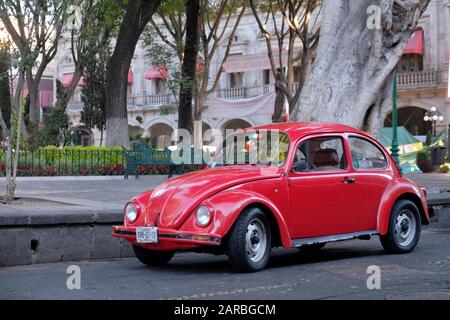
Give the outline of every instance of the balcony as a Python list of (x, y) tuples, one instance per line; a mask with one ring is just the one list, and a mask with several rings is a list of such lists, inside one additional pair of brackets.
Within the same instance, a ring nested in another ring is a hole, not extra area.
[(83, 102), (71, 102), (73, 103), (69, 103), (67, 109), (68, 113), (80, 113), (83, 109)]
[[(256, 97), (275, 92), (275, 88), (273, 84), (267, 84), (267, 85), (247, 87), (220, 89), (210, 95), (206, 98), (205, 103), (208, 105), (213, 97), (232, 100), (243, 99), (247, 99)], [(159, 95), (148, 95), (132, 96), (127, 98), (127, 106), (129, 110), (152, 109), (158, 109), (160, 106), (176, 104), (176, 98), (171, 94), (161, 94)], [(80, 113), (83, 108), (83, 102), (73, 102), (68, 104), (68, 113)], [(293, 83), (292, 86), (293, 94), (298, 87), (298, 83)]]
[(248, 97), (247, 94), (247, 88), (245, 87), (241, 87), (237, 88), (233, 88), (223, 89), (218, 90), (217, 95), (219, 98), (228, 99), (244, 99)]
[(441, 81), (441, 72), (433, 71), (423, 71), (419, 72), (403, 72), (397, 74), (398, 84), (399, 89), (414, 89), (421, 88), (434, 87), (439, 85)]
[(149, 95), (135, 96), (129, 97), (127, 102), (129, 107), (132, 106), (149, 106), (147, 105), (153, 106), (166, 105), (171, 103), (171, 95), (169, 94), (160, 94), (156, 95)]

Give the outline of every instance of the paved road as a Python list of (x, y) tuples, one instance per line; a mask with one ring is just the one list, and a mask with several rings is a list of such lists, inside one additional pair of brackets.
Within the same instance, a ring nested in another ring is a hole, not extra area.
[[(409, 298), (424, 299), (430, 298), (441, 299), (450, 299), (450, 209), (446, 210), (439, 223), (424, 228), (419, 246), (413, 253), (406, 255), (385, 255), (376, 236), (370, 241), (353, 241), (330, 244), (316, 256), (306, 256), (294, 250), (275, 250), (268, 269), (258, 273), (250, 274), (235, 273), (224, 256), (213, 256), (189, 253), (177, 255), (168, 266), (157, 268), (147, 268), (134, 259), (125, 259), (106, 261), (74, 262), (81, 267), (81, 290), (67, 290), (66, 285), (66, 268), (73, 263), (60, 263), (0, 268), (0, 299), (14, 299), (18, 298), (33, 299), (181, 299), (373, 299), (405, 299)], [(381, 269), (381, 290), (368, 290), (366, 286), (367, 277), (366, 270), (369, 265), (378, 265)]]

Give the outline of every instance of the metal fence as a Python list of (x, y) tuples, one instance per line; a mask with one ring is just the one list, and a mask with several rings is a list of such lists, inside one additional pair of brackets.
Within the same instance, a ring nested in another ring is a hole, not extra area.
[[(125, 175), (126, 169), (126, 152), (118, 148), (86, 148), (71, 147), (62, 149), (52, 148), (43, 148), (35, 150), (20, 150), (18, 166), (18, 176), (77, 176), (100, 175)], [(145, 164), (138, 165), (138, 173), (142, 175), (169, 174), (170, 170), (170, 163), (165, 164), (161, 163), (153, 164), (147, 161)], [(7, 153), (5, 149), (0, 149), (0, 176), (5, 176), (6, 173), (5, 168)], [(180, 169), (180, 173), (195, 171), (201, 169), (204, 165), (183, 165)]]
[[(88, 175), (123, 175), (125, 165), (122, 150), (117, 149), (103, 150), (85, 150), (73, 148), (75, 149), (39, 149), (34, 151), (26, 150), (21, 150), (19, 154), (18, 169), (18, 176), (39, 176)], [(0, 176), (4, 176), (7, 153), (6, 149), (0, 149)]]

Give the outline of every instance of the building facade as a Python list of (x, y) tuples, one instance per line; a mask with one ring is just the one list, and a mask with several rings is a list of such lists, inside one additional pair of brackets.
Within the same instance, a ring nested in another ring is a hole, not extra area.
[[(275, 95), (274, 80), (267, 55), (266, 41), (260, 36), (259, 29), (252, 14), (248, 12), (242, 19), (237, 31), (227, 62), (221, 66), (222, 57), (226, 47), (221, 48), (213, 61), (210, 75), (214, 76), (220, 67), (223, 71), (217, 89), (207, 97), (205, 110), (202, 115), (203, 129), (212, 128), (223, 130), (240, 128), (270, 123), (272, 119)], [(450, 0), (432, 0), (426, 12), (420, 20), (419, 27), (412, 38), (398, 66), (398, 84), (399, 124), (405, 126), (414, 135), (425, 135), (433, 124), (424, 121), (425, 113), (435, 107), (444, 119), (436, 123), (437, 131), (447, 129), (450, 122), (449, 61), (450, 33)], [(139, 44), (136, 49), (129, 73), (128, 86), (128, 119), (131, 132), (141, 132), (143, 137), (148, 137), (154, 147), (163, 147), (170, 144), (170, 137), (174, 129), (178, 127), (177, 113), (167, 111), (166, 107), (175, 103), (176, 97), (169, 93), (165, 83), (167, 74), (150, 65), (145, 57), (145, 49)], [(75, 129), (80, 136), (79, 144), (100, 144), (100, 133), (95, 130), (89, 133), (80, 122), (80, 113), (82, 109), (81, 82), (69, 106), (68, 111)], [(62, 40), (56, 59), (55, 77), (63, 83), (70, 82), (73, 66), (71, 59), (69, 42)], [(390, 126), (391, 114), (385, 120), (385, 126)]]

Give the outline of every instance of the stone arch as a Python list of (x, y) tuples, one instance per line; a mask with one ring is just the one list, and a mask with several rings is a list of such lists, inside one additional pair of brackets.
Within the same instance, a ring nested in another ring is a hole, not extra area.
[(226, 133), (226, 130), (229, 129), (237, 130), (239, 129), (243, 129), (247, 128), (252, 127), (252, 124), (248, 121), (240, 118), (236, 118), (234, 119), (229, 119), (225, 121), (222, 123), (221, 128), (222, 132)]
[(82, 146), (92, 146), (94, 143), (94, 136), (93, 131), (83, 125), (78, 125), (71, 128), (71, 142), (73, 145)]
[[(399, 107), (398, 112), (398, 126), (404, 126), (411, 134), (416, 136), (421, 135), (425, 135), (432, 130), (432, 126), (431, 122), (426, 122), (423, 120), (425, 113), (429, 110), (428, 106), (424, 108), (424, 107), (415, 106), (409, 105), (404, 105)], [(384, 127), (392, 127), (392, 110), (387, 115), (384, 122)]]
[(147, 130), (148, 137), (150, 138), (150, 145), (155, 148), (162, 149), (171, 145), (171, 140), (173, 131), (174, 131), (173, 127), (166, 123), (162, 122), (158, 122), (152, 124)]

